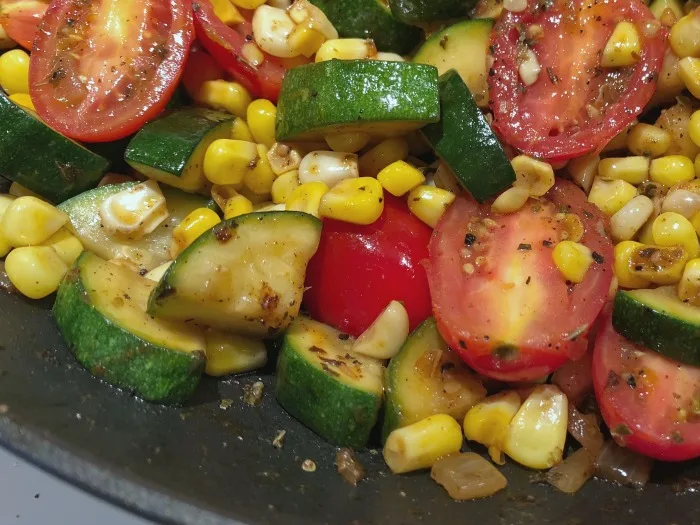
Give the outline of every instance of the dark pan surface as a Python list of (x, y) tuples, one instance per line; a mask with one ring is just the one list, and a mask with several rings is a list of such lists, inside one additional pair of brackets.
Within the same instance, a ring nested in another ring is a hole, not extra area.
[[(365, 452), (359, 455), (370, 476), (356, 488), (347, 485), (334, 470), (335, 450), (292, 419), (276, 405), (271, 388), (273, 377), (261, 376), (267, 387), (261, 406), (253, 408), (241, 402), (243, 386), (257, 380), (257, 376), (202, 383), (198, 398), (184, 410), (148, 405), (93, 379), (77, 365), (65, 348), (47, 310), (15, 296), (0, 294), (0, 442), (62, 477), (147, 516), (166, 523), (207, 525), (211, 524), (358, 525), (460, 524), (491, 525), (568, 525), (591, 524), (640, 525), (683, 525), (700, 523), (698, 493), (672, 491), (671, 483), (681, 478), (700, 480), (700, 466), (657, 467), (656, 482), (641, 493), (594, 480), (573, 498), (532, 482), (532, 473), (511, 464), (503, 468), (510, 487), (498, 496), (479, 502), (455, 503), (426, 475), (391, 476), (383, 466), (380, 454)], [(270, 443), (281, 428), (288, 432), (281, 452)], [(308, 457), (319, 466), (315, 473), (302, 472), (300, 465)]]

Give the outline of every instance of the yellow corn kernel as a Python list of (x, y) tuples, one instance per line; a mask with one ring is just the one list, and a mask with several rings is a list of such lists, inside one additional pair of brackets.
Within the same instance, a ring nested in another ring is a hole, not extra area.
[(514, 391), (507, 391), (489, 397), (470, 409), (465, 416), (463, 425), (465, 437), (469, 440), (477, 442), (487, 447), (491, 458), (496, 463), (502, 466), (505, 462), (503, 450), (508, 433), (509, 425), (521, 406), (520, 396)]
[(255, 205), (254, 206), (254, 211), (257, 212), (285, 211), (286, 211), (286, 204), (276, 204), (270, 201)]
[[(0, 221), (5, 212), (16, 198), (15, 196), (6, 194), (0, 194)], [(2, 231), (0, 227), (0, 257), (5, 257), (9, 253), (13, 246), (11, 245), (9, 240), (2, 234)]]
[(397, 197), (403, 196), (414, 188), (425, 182), (425, 177), (422, 172), (404, 161), (397, 161), (384, 168), (377, 176), (377, 178), (386, 191)]
[(681, 59), (678, 64), (679, 74), (684, 84), (694, 97), (699, 98), (700, 96), (700, 58), (688, 57)]
[(318, 50), (316, 54), (315, 61), (320, 62), (336, 59), (343, 60), (354, 60), (374, 58), (377, 54), (377, 49), (372, 39), (346, 38), (338, 39), (327, 40)]
[(641, 48), (640, 37), (635, 25), (630, 22), (623, 21), (617, 24), (602, 53), (601, 62), (601, 67), (624, 67), (633, 65), (638, 62), (641, 57)]
[(631, 200), (637, 195), (637, 188), (624, 180), (616, 180), (606, 181), (599, 177), (595, 177), (588, 197), (588, 201), (595, 205), (608, 216), (611, 216), (622, 208), (625, 204)]
[(15, 103), (21, 106), (36, 112), (36, 109), (29, 95), (25, 93), (16, 93), (9, 96), (9, 99)]
[(60, 229), (68, 220), (68, 215), (45, 201), (29, 196), (16, 198), (7, 208), (0, 223), (0, 231), (10, 244), (15, 247), (37, 245), (45, 241)]
[(286, 203), (289, 197), (294, 190), (300, 186), (299, 178), (299, 174), (297, 170), (282, 174), (273, 182), (271, 192), (273, 203), (280, 204)]
[(462, 430), (458, 422), (450, 416), (445, 414), (438, 414), (391, 432), (383, 449), (383, 455), (386, 463), (394, 474), (404, 473), (431, 467), (438, 459), (453, 453), (459, 452), (463, 442)]
[(700, 57), (700, 17), (696, 10), (678, 20), (671, 29), (669, 41), (673, 51), (679, 58), (690, 57)]
[(697, 307), (700, 306), (700, 259), (693, 259), (688, 261), (685, 267), (680, 281), (678, 284), (678, 296), (683, 302)]
[(227, 200), (224, 209), (224, 217), (226, 220), (253, 212), (254, 206), (250, 199), (240, 194), (234, 196)]
[(627, 137), (627, 147), (633, 154), (652, 158), (658, 157), (666, 153), (671, 144), (672, 137), (669, 132), (659, 127), (643, 123), (639, 123), (631, 128)]
[(242, 190), (242, 183), (237, 185), (213, 185), (210, 193), (212, 198), (215, 202), (219, 208), (222, 212), (228, 199), (229, 199), (239, 194), (238, 190)]
[(360, 132), (349, 132), (347, 133), (336, 133), (330, 134), (325, 137), (326, 142), (333, 151), (348, 153), (356, 153), (366, 146), (369, 142), (371, 137), (369, 134)]
[(288, 9), (289, 15), (295, 23), (300, 24), (307, 22), (311, 24), (311, 27), (319, 31), (329, 39), (338, 39), (338, 32), (325, 14), (323, 10), (313, 4), (308, 0), (294, 0), (293, 4)]
[(247, 107), (247, 122), (251, 132), (257, 143), (262, 144), (269, 148), (275, 143), (275, 124), (277, 112), (276, 106), (268, 100), (264, 99), (256, 99)]
[(676, 184), (689, 181), (695, 179), (695, 169), (693, 161), (689, 158), (682, 155), (670, 155), (655, 159), (651, 162), (649, 174), (652, 181), (668, 187), (670, 187)]
[(554, 184), (554, 172), (552, 166), (548, 163), (534, 159), (525, 155), (520, 155), (512, 159), (511, 163), (516, 174), (516, 180), (513, 186), (519, 186), (528, 189), (530, 196), (537, 197), (542, 196), (550, 190)]
[(261, 5), (265, 3), (265, 0), (229, 0), (239, 8), (251, 10), (255, 9)]
[(205, 331), (206, 351), (206, 363), (205, 374), (216, 377), (251, 371), (263, 367), (267, 362), (267, 351), (263, 340), (245, 337), (216, 330)]
[(700, 253), (700, 243), (696, 232), (691, 222), (682, 215), (674, 212), (666, 212), (659, 215), (654, 221), (652, 227), (652, 233), (655, 245), (668, 247), (680, 245), (684, 247), (690, 258), (696, 258)]
[(245, 187), (257, 195), (269, 196), (271, 192), (272, 186), (276, 177), (270, 165), (268, 158), (268, 149), (262, 144), (257, 144), (258, 159), (252, 170), (247, 173), (244, 182)]
[(630, 264), (629, 268), (633, 275), (640, 277), (653, 284), (664, 285), (676, 284), (680, 281), (686, 263), (690, 258), (684, 247), (680, 245), (670, 247), (666, 247), (649, 245), (642, 245), (631, 250), (630, 257)]
[(439, 188), (426, 185), (421, 185), (411, 191), (408, 196), (408, 206), (410, 211), (417, 217), (425, 223), (434, 228), (448, 207), (455, 200), (456, 195), (450, 191)]
[(592, 253), (590, 249), (584, 245), (571, 241), (561, 241), (554, 248), (552, 255), (555, 265), (566, 280), (576, 284), (583, 282), (590, 266), (593, 262)]
[(253, 42), (246, 42), (242, 47), (240, 54), (240, 59), (252, 67), (256, 68), (263, 64), (265, 60), (265, 55), (257, 45)]
[(255, 143), (238, 140), (226, 139), (217, 139), (207, 149), (204, 157), (203, 166), (204, 174), (209, 181), (217, 185), (234, 185), (239, 183), (257, 167), (259, 159), (258, 149)]
[(507, 455), (522, 465), (535, 469), (547, 469), (561, 462), (567, 434), (568, 414), (568, 399), (555, 385), (540, 385), (535, 388), (522, 405), (511, 422), (505, 442), (504, 450)]
[(302, 184), (294, 189), (288, 196), (285, 204), (287, 211), (298, 211), (307, 213), (319, 217), (319, 210), (322, 198), (330, 190), (325, 183), (318, 181)]
[(598, 167), (598, 176), (604, 180), (623, 180), (635, 185), (640, 183), (648, 179), (650, 166), (650, 162), (649, 158), (642, 156), (607, 158), (600, 160)]
[(513, 186), (502, 193), (495, 199), (491, 207), (491, 208), (494, 213), (505, 214), (514, 213), (522, 208), (530, 197), (529, 189), (521, 186)]
[(144, 275), (144, 277), (152, 281), (159, 282), (165, 274), (174, 261), (169, 261), (151, 270)]
[(403, 138), (398, 137), (384, 140), (378, 144), (359, 158), (359, 167), (361, 176), (370, 177), (376, 177), (382, 169), (395, 162), (401, 160), (405, 160), (409, 152), (408, 142)]
[(649, 286), (649, 282), (631, 271), (631, 261), (632, 253), (639, 248), (645, 246), (639, 242), (631, 241), (623, 241), (614, 246), (614, 273), (617, 278), (619, 287), (631, 289), (645, 288)]
[(595, 153), (591, 153), (583, 156), (572, 159), (568, 164), (566, 168), (572, 179), (586, 193), (590, 192), (593, 181), (597, 173), (598, 165), (601, 159), (599, 154)]
[(232, 129), (230, 138), (234, 140), (239, 140), (249, 142), (256, 142), (246, 122), (241, 118), (236, 118), (232, 125)]
[(189, 213), (173, 231), (173, 239), (177, 253), (181, 252), (191, 244), (204, 233), (212, 228), (221, 222), (221, 220), (217, 213), (208, 208), (198, 208)]
[(51, 247), (43, 246), (18, 247), (9, 253), (5, 261), (5, 270), (11, 283), (24, 295), (32, 299), (40, 299), (49, 295), (57, 290), (61, 281), (68, 270), (68, 266)]
[(31, 196), (42, 200), (46, 200), (38, 194), (16, 182), (12, 182), (9, 189), (9, 194), (15, 197)]
[[(688, 128), (688, 132), (690, 136), (692, 141), (700, 148), (700, 110), (693, 113), (689, 122)], [(698, 159), (696, 158), (696, 164)]]
[(247, 115), (247, 108), (251, 104), (252, 98), (248, 92), (240, 83), (216, 79), (203, 82), (196, 97), (196, 101), (204, 105), (213, 109), (226, 111), (239, 117), (245, 119)]
[(313, 56), (321, 47), (326, 40), (325, 35), (320, 31), (312, 27), (312, 23), (307, 20), (296, 26), (288, 38), (288, 42), (291, 49), (296, 55), (300, 54), (309, 57)]
[(71, 266), (84, 250), (84, 247), (80, 239), (64, 228), (61, 229), (40, 245), (53, 248), (60, 258), (64, 261), (67, 266)]
[(384, 201), (383, 188), (377, 179), (369, 177), (361, 177), (342, 180), (331, 188), (321, 199), (319, 210), (320, 216), (355, 224), (368, 225), (376, 221), (382, 213), (384, 208)]
[(15, 49), (6, 52), (0, 55), (0, 85), (5, 91), (9, 95), (20, 93), (25, 94), (29, 93), (29, 55), (24, 51), (19, 49)]
[(211, 2), (215, 15), (225, 24), (229, 26), (235, 26), (245, 21), (244, 17), (241, 14), (236, 7), (232, 4), (230, 0), (211, 0)]
[(353, 352), (378, 359), (390, 359), (397, 355), (409, 335), (409, 318), (406, 309), (401, 302), (393, 300), (387, 306), (373, 322), (357, 339), (352, 348)]

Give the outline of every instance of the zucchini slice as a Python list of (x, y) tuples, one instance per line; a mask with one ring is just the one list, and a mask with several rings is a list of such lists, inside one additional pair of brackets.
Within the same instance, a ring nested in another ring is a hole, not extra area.
[(429, 22), (442, 21), (466, 17), (477, 2), (477, 0), (389, 0), (392, 13), (400, 20), (407, 23), (418, 24)]

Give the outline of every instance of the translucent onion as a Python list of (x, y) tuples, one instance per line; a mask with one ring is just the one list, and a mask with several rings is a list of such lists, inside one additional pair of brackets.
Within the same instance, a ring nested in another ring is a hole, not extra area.
[(606, 442), (596, 460), (596, 471), (599, 476), (608, 480), (637, 488), (643, 488), (649, 480), (650, 474), (653, 464), (653, 460), (649, 458), (635, 453), (625, 448), (619, 446), (611, 440)]
[(675, 212), (680, 214), (689, 219), (693, 217), (696, 213), (700, 211), (700, 194), (681, 188), (669, 191), (661, 206), (661, 212)]
[(494, 465), (476, 453), (469, 452), (449, 455), (439, 460), (432, 466), (431, 478), (444, 487), (452, 498), (456, 500), (471, 500), (490, 496), (504, 489), (507, 485), (507, 480)]
[(584, 414), (570, 404), (568, 414), (568, 432), (587, 450), (596, 457), (602, 448), (604, 441), (599, 425), (598, 417), (594, 414)]
[(562, 462), (548, 471), (545, 476), (546, 481), (556, 488), (565, 493), (572, 494), (576, 492), (592, 477), (596, 470), (595, 465), (596, 456), (584, 448), (580, 448), (570, 455)]

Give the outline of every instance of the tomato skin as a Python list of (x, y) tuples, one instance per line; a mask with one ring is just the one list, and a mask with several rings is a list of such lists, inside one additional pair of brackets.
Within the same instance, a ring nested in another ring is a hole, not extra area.
[[(668, 359), (657, 353), (627, 341), (613, 329), (610, 310), (601, 315), (601, 328), (595, 343), (592, 369), (595, 393), (603, 418), (617, 443), (645, 456), (664, 461), (682, 461), (700, 457), (700, 418), (692, 412), (697, 411), (697, 397), (700, 393), (700, 369)], [(689, 414), (686, 420), (680, 420), (679, 412), (686, 409)]]
[(274, 57), (266, 54), (264, 63), (255, 68), (244, 62), (241, 57), (243, 46), (246, 42), (246, 37), (253, 33), (249, 22), (242, 23), (238, 31), (227, 26), (215, 15), (213, 7), (208, 0), (195, 0), (193, 4), (194, 20), (197, 38), (201, 44), (223, 69), (248, 90), (251, 95), (256, 98), (263, 98), (276, 102), (278, 98), (286, 69), (282, 63)]
[[(481, 205), (465, 197), (458, 198), (441, 219), (430, 242), (428, 274), (434, 313), (442, 336), (467, 364), (483, 375), (502, 381), (530, 381), (552, 372), (568, 361), (581, 358), (587, 349), (587, 333), (605, 303), (612, 278), (613, 246), (606, 234), (607, 221), (597, 208), (587, 203), (585, 194), (570, 182), (559, 180), (546, 197), (550, 201), (531, 201), (518, 213), (506, 215), (492, 215), (489, 204)], [(562, 206), (566, 206), (581, 219), (585, 229), (581, 242), (600, 255), (599, 262), (591, 266), (583, 282), (570, 288), (554, 264), (551, 254), (554, 244), (560, 240), (561, 228), (554, 218)], [(479, 237), (468, 239), (474, 225), (480, 229), (485, 220), (492, 222)], [(472, 264), (469, 273), (464, 269), (466, 264)]]
[(428, 244), (432, 230), (410, 213), (405, 202), (385, 193), (385, 207), (382, 215), (374, 224), (363, 226), (325, 219), (319, 249), (308, 265), (304, 304), (313, 318), (330, 325), (353, 336), (359, 336), (375, 319), (392, 299), (402, 301), (409, 315), (411, 331), (431, 314), (431, 304), (426, 274), (423, 263), (428, 257)]
[[(104, 20), (103, 7), (119, 10), (119, 3), (106, 0), (79, 2), (72, 0), (54, 0), (42, 20), (30, 63), (30, 95), (39, 115), (48, 125), (70, 138), (86, 142), (110, 142), (129, 136), (163, 111), (179, 82), (194, 36), (189, 0), (146, 0), (122, 4), (127, 11), (108, 14), (128, 18), (130, 23), (117, 24), (123, 34), (113, 35), (113, 21)], [(69, 34), (81, 38), (71, 40)]]
[[(593, 0), (555, 0), (554, 5), (544, 10), (540, 9), (541, 1), (530, 0), (528, 9), (520, 13), (505, 11), (494, 28), (491, 41), (494, 63), (489, 73), (490, 105), (494, 115), (494, 129), (504, 142), (532, 156), (561, 161), (601, 149), (616, 135), (627, 127), (642, 111), (653, 95), (666, 50), (667, 29), (660, 28), (655, 36), (645, 37), (647, 24), (658, 23), (646, 5), (638, 0), (611, 0), (604, 2)], [(643, 43), (641, 58), (636, 66), (614, 70), (600, 68), (600, 54), (617, 23), (624, 20), (635, 23)], [(537, 23), (542, 29), (542, 35), (531, 44), (541, 66), (541, 72), (536, 82), (527, 88), (520, 79), (517, 59), (524, 35), (520, 35), (519, 28), (527, 27)], [(590, 111), (591, 106), (599, 111), (598, 117)], [(610, 94), (611, 100), (607, 100), (603, 93)]]
[(36, 36), (39, 24), (45, 13), (49, 4), (48, 0), (2, 0), (0, 8), (0, 23), (9, 37), (27, 50), (31, 50)]

